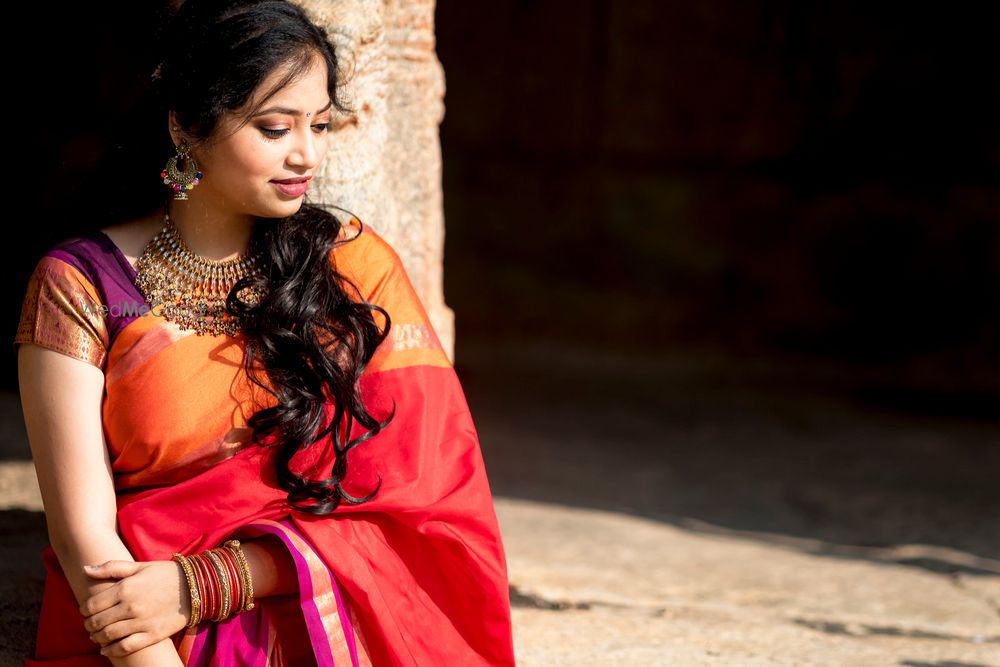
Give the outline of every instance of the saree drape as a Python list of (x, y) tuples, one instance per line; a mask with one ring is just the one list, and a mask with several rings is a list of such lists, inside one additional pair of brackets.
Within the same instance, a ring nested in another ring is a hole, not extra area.
[[(106, 233), (96, 232), (62, 241), (42, 257), (30, 278), (14, 343), (32, 342), (99, 366), (106, 374), (102, 416), (118, 502), (118, 532), (136, 561), (169, 560), (173, 552), (190, 553), (217, 546), (226, 539), (276, 535), (295, 561), (298, 589), (296, 594), (259, 598), (257, 607), (220, 623), (210, 622), (179, 632), (173, 639), (184, 664), (194, 666), (381, 666), (514, 665), (506, 560), (478, 438), (460, 382), (394, 249), (369, 226), (352, 217), (348, 224), (357, 237), (334, 248), (328, 259), (359, 288), (356, 296), (385, 309), (393, 320), (390, 332), (359, 379), (366, 409), (381, 422), (395, 405), (395, 415), (385, 430), (351, 450), (345, 492), (364, 497), (383, 479), (375, 499), (356, 506), (344, 502), (329, 515), (317, 516), (284, 507), (287, 493), (277, 485), (272, 447), (251, 444), (246, 420), (257, 408), (272, 404), (273, 396), (250, 382), (242, 368), (244, 342), (240, 336), (197, 336), (157, 316), (134, 286), (135, 270)], [(46, 576), (35, 651), (23, 663), (28, 667), (79, 667), (111, 664), (88, 637), (75, 598), (50, 544), (42, 553)], [(330, 476), (334, 454), (329, 433), (292, 460), (296, 471), (319, 478)], [(355, 422), (348, 438), (367, 432)]]

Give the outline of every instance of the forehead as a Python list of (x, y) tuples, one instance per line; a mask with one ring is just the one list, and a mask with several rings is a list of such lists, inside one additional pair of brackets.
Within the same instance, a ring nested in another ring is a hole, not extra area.
[(288, 66), (278, 68), (262, 81), (249, 102), (252, 109), (257, 100), (267, 96), (258, 112), (275, 107), (282, 107), (307, 113), (316, 111), (326, 106), (330, 99), (328, 87), (326, 62), (322, 58), (314, 57), (308, 69), (297, 68), (293, 71), (291, 80), (287, 81), (290, 71)]

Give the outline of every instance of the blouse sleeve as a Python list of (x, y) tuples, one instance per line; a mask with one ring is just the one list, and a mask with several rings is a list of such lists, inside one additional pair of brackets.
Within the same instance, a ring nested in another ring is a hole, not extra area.
[(32, 343), (54, 350), (103, 369), (109, 343), (106, 309), (95, 287), (77, 268), (56, 257), (46, 256), (39, 261), (30, 277), (22, 304), (21, 315), (13, 343), (15, 349), (19, 343)]

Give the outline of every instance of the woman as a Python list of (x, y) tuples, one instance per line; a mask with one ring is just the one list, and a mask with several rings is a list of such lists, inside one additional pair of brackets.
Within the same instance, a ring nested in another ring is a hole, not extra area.
[[(35, 650), (24, 665), (421, 665), (512, 665), (513, 655), (505, 558), (476, 432), (459, 382), (395, 251), (369, 225), (303, 201), (306, 181), (317, 173), (325, 154), (333, 109), (339, 110), (336, 53), (322, 30), (289, 2), (188, 0), (173, 19), (151, 89), (159, 107), (154, 134), (165, 130), (160, 192), (146, 203), (144, 215), (65, 239), (40, 259), (29, 282), (16, 337), (22, 402), (52, 543), (43, 551), (46, 579)], [(160, 178), (123, 165), (122, 177)]]

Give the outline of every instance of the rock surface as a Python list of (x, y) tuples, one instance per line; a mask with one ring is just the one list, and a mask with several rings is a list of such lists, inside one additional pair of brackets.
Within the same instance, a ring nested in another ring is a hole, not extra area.
[(454, 355), (454, 312), (445, 304), (443, 286), (444, 227), (441, 151), (439, 127), (444, 117), (445, 73), (435, 51), (434, 22), (435, 0), (395, 0), (384, 2), (369, 0), (302, 0), (298, 3), (318, 24), (326, 27), (340, 59), (343, 98), (355, 112), (335, 120), (327, 158), (314, 187), (319, 199), (348, 209), (384, 237), (397, 251), (449, 357)]

